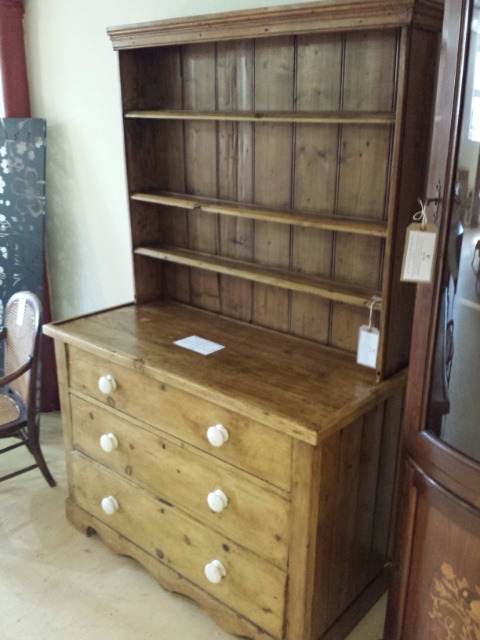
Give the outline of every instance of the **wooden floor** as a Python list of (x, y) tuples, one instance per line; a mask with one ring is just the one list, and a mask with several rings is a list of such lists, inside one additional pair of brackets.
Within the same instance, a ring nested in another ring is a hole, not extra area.
[[(96, 537), (85, 538), (66, 522), (64, 511), (66, 487), (64, 453), (59, 413), (42, 415), (42, 446), (49, 466), (58, 483), (55, 489), (49, 488), (39, 472), (33, 471), (0, 484), (0, 601), (2, 605), (0, 619), (0, 639), (7, 640), (84, 640), (215, 640), (230, 640), (234, 637), (223, 632), (196, 606), (186, 600), (163, 591), (151, 577), (133, 560), (115, 555)], [(384, 597), (349, 636), (347, 640), (381, 640), (386, 607)], [(2, 457), (2, 471), (17, 469), (28, 454), (22, 448)]]

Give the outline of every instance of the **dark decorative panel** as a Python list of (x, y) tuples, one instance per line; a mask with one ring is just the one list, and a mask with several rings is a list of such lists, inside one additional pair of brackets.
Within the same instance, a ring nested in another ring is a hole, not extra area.
[[(42, 301), (43, 294), (44, 254), (45, 180), (46, 122), (42, 119), (2, 118), (0, 122), (0, 324), (3, 324), (3, 312), (8, 299), (16, 292), (24, 290), (34, 291)], [(0, 345), (0, 362), (3, 370), (3, 345)]]

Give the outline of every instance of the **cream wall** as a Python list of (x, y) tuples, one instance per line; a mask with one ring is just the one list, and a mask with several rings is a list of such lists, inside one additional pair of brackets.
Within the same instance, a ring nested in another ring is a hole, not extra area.
[(47, 187), (46, 248), (54, 319), (58, 319), (128, 302), (133, 299), (133, 287), (122, 132), (121, 107), (117, 55), (112, 48), (105, 29), (109, 26), (215, 12), (296, 3), (291, 0), (83, 0), (25, 0), (25, 38), (33, 116), (47, 119)]

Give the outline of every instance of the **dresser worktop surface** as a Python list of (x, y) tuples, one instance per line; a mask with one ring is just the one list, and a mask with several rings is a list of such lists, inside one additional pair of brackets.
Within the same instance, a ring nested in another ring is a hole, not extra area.
[[(183, 389), (255, 419), (273, 428), (313, 444), (350, 422), (394, 388), (405, 383), (405, 371), (387, 381), (376, 384), (373, 371), (357, 365), (351, 356), (295, 337), (283, 335), (180, 304), (163, 301), (156, 304), (128, 305), (44, 326), (45, 334), (101, 356), (167, 383), (181, 385)], [(178, 346), (174, 342), (192, 336), (197, 336), (223, 346), (222, 350), (206, 355)]]

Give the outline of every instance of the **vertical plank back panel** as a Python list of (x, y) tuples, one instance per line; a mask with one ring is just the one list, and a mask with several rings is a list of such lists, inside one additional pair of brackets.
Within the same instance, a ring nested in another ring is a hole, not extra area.
[[(253, 123), (218, 122), (218, 198), (251, 203), (253, 199)], [(253, 111), (254, 51), (253, 41), (236, 41), (217, 44), (217, 106), (220, 111)], [(254, 261), (254, 234), (255, 224), (253, 220), (228, 216), (219, 216), (219, 251), (221, 255), (245, 261)], [(252, 283), (240, 279), (221, 275), (221, 308), (222, 314), (246, 321), (252, 321)]]
[(317, 539), (317, 553), (315, 571), (315, 591), (317, 595), (313, 610), (312, 623), (312, 636), (318, 639), (327, 628), (328, 622), (328, 605), (332, 567), (335, 529), (335, 517), (337, 506), (337, 493), (339, 473), (341, 442), (341, 432), (337, 432), (325, 441), (322, 445), (322, 469), (320, 483), (320, 494)]
[[(375, 523), (376, 507), (376, 500), (385, 409), (385, 403), (381, 403), (365, 416), (361, 451), (360, 456), (360, 467), (355, 532), (355, 543), (356, 551), (351, 563), (346, 600), (351, 600), (372, 581), (384, 565), (385, 559), (383, 555), (372, 553), (372, 540)], [(395, 467), (391, 468), (392, 475)]]
[(355, 110), (391, 111), (394, 107), (396, 52), (396, 44), (397, 34), (396, 30), (386, 30), (382, 31), (366, 31), (346, 34), (344, 95), (344, 110)]
[(131, 51), (120, 51), (120, 60), (123, 108), (125, 113), (130, 110), (182, 109), (182, 92), (180, 58), (180, 48), (175, 46), (160, 48), (150, 48)]
[[(185, 188), (184, 171), (184, 141), (182, 124), (177, 122), (168, 124), (144, 121), (137, 122), (126, 119), (125, 127), (128, 185), (130, 193), (160, 189), (183, 192)], [(146, 49), (133, 52), (127, 51), (121, 52), (120, 62), (123, 108), (124, 112), (134, 109), (181, 109), (183, 105), (183, 95), (180, 48), (174, 46), (161, 49)], [(133, 247), (156, 242), (169, 243), (186, 247), (186, 213), (182, 209), (165, 217), (166, 211), (137, 202), (130, 201), (130, 210)], [(146, 302), (164, 295), (169, 282), (175, 282), (175, 299), (190, 300), (188, 274), (183, 269), (181, 277), (170, 278), (171, 265), (155, 264), (143, 258), (135, 257), (134, 262), (135, 294), (137, 302)]]
[[(369, 310), (367, 306), (365, 308), (355, 307), (350, 307), (341, 303), (333, 303), (333, 308), (331, 330), (331, 345), (344, 351), (355, 353), (358, 346), (359, 328), (363, 325), (368, 325), (369, 321)], [(380, 314), (374, 311), (372, 319), (372, 325), (378, 328), (380, 320)]]
[[(255, 202), (259, 204), (287, 208), (291, 206), (293, 125), (263, 123), (255, 125)], [(255, 41), (255, 110), (292, 110), (294, 102), (294, 49), (292, 36)], [(286, 268), (290, 268), (290, 229), (287, 225), (258, 221), (255, 224), (255, 261), (266, 265)], [(254, 284), (254, 319), (258, 324), (284, 331), (289, 330), (289, 292), (261, 284)]]
[[(194, 120), (184, 123), (185, 133), (185, 171), (186, 193), (213, 197), (217, 196), (217, 146), (216, 123)], [(216, 110), (216, 82), (215, 43), (197, 45), (187, 45), (182, 50), (182, 67), (184, 104), (183, 109), (211, 111)], [(193, 305), (214, 311), (220, 311), (220, 299), (219, 278), (217, 274), (195, 269), (190, 270), (191, 301)], [(218, 252), (217, 216), (201, 217), (196, 213), (188, 213), (189, 248), (195, 250), (213, 254)]]
[[(386, 215), (391, 160), (392, 128), (388, 126), (345, 126), (341, 130), (341, 146), (339, 158), (339, 170), (337, 214), (384, 220)], [(394, 107), (397, 58), (397, 30), (348, 33), (345, 37), (343, 104), (344, 111), (368, 110), (391, 111)], [(333, 275), (336, 280), (377, 288), (381, 288), (384, 253), (384, 241), (378, 238), (348, 234), (336, 234)], [(350, 310), (343, 305), (333, 304), (331, 342), (332, 346), (356, 352), (359, 327), (368, 320), (368, 312), (360, 309)]]
[[(295, 151), (294, 208), (306, 211), (322, 211), (333, 215), (335, 208), (337, 171), (338, 137), (339, 127), (335, 125), (297, 125), (296, 130)], [(342, 48), (342, 37), (338, 34), (303, 36), (298, 38), (296, 88), (296, 107), (297, 111), (339, 110), (341, 99)], [(333, 233), (329, 231), (299, 228), (293, 230), (292, 269), (301, 272), (330, 277), (332, 272)], [(294, 292), (292, 296), (291, 329), (294, 334), (324, 343), (328, 341), (329, 333), (328, 326), (331, 306), (329, 302)]]
[(332, 548), (332, 557), (330, 579), (330, 591), (328, 599), (328, 606), (327, 625), (332, 624), (344, 608), (348, 597), (350, 572), (350, 567), (355, 546), (355, 523), (357, 503), (357, 488), (360, 469), (360, 459), (364, 417), (357, 420), (342, 430), (341, 434), (335, 516), (334, 533)]
[(400, 392), (386, 401), (384, 423), (381, 447), (375, 510), (374, 526), (371, 545), (372, 552), (378, 556), (387, 559), (392, 557), (396, 506), (392, 499), (398, 492), (394, 488), (398, 480), (398, 474), (392, 474), (392, 469), (400, 469), (399, 461), (401, 450), (401, 428), (403, 420), (404, 396), (404, 391)]

